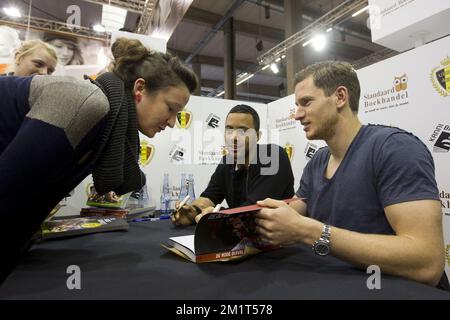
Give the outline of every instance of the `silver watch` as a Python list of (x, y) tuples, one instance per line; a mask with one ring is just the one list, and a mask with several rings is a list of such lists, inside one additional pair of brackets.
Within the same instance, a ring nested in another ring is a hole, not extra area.
[(331, 226), (325, 224), (320, 238), (319, 240), (315, 241), (312, 247), (313, 251), (318, 255), (323, 256), (325, 256), (329, 254), (331, 250), (330, 249)]

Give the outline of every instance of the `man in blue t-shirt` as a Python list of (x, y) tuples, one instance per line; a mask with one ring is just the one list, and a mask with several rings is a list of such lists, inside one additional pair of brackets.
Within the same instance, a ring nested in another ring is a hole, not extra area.
[(287, 245), (300, 242), (310, 245), (318, 255), (332, 254), (357, 266), (365, 268), (370, 265), (378, 265), (384, 273), (401, 276), (434, 286), (444, 277), (444, 252), (441, 205), (435, 180), (433, 159), (425, 145), (413, 135), (400, 129), (375, 125), (362, 125), (357, 116), (360, 93), (360, 87), (357, 75), (349, 63), (328, 61), (308, 66), (295, 76), (296, 120), (300, 121), (308, 140), (324, 140), (328, 146), (319, 150), (305, 167), (296, 196), (301, 199), (288, 205), (280, 201), (268, 199), (257, 203), (270, 208), (261, 210), (257, 216), (258, 230), (264, 240), (276, 245)]

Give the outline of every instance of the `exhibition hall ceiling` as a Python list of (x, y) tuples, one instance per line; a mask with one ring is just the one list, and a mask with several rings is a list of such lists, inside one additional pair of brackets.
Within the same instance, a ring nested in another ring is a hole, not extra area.
[[(244, 72), (258, 63), (258, 57), (285, 39), (285, 30), (284, 0), (245, 0), (232, 12), (235, 28), (236, 50), (235, 55), (237, 74)], [(337, 28), (327, 34), (327, 44), (323, 51), (317, 52), (310, 46), (304, 47), (304, 63), (309, 64), (320, 60), (337, 59), (354, 62), (382, 49), (379, 45), (372, 43), (370, 30), (367, 25), (368, 15), (365, 11), (357, 17), (345, 19)], [(204, 41), (214, 26), (222, 20), (224, 15), (238, 0), (193, 0), (188, 9), (169, 38), (167, 46), (169, 50), (175, 52), (184, 60)], [(29, 0), (0, 0), (0, 7), (13, 3), (26, 13), (31, 7), (31, 16), (39, 18), (64, 22), (67, 18), (67, 7), (74, 4), (81, 8), (81, 25), (89, 28), (101, 21), (102, 9), (101, 1), (63, 0), (32, 0), (31, 5)], [(220, 30), (206, 43), (193, 60), (201, 64), (202, 94), (206, 94), (222, 85), (224, 78), (223, 60), (225, 49), (223, 32)], [(237, 99), (267, 102), (278, 99), (286, 94), (285, 63), (280, 61), (280, 73), (274, 75), (269, 68), (237, 87)], [(303, 0), (302, 23), (304, 27), (345, 1), (341, 0)], [(140, 16), (138, 12), (128, 11), (123, 21), (123, 27), (136, 31)], [(158, 0), (170, 2), (174, 0)]]

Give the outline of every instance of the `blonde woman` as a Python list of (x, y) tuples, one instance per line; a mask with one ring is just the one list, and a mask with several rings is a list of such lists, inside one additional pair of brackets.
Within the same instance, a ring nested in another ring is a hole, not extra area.
[(7, 75), (21, 76), (44, 75), (49, 75), (54, 72), (57, 62), (57, 58), (55, 50), (41, 40), (30, 40), (22, 43), (22, 44), (15, 52), (14, 59), (14, 63), (6, 69)]

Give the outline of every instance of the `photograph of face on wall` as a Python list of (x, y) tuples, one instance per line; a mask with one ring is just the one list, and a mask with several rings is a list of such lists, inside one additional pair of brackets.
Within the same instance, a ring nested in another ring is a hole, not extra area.
[[(58, 59), (55, 74), (64, 74), (64, 67), (78, 65), (93, 65), (106, 66), (110, 58), (110, 51), (105, 42), (94, 40), (81, 38), (67, 34), (51, 33), (31, 30), (29, 33), (28, 40), (40, 39), (50, 45), (55, 51)], [(14, 54), (26, 37), (26, 30), (0, 25), (0, 75), (10, 64), (14, 64)]]

